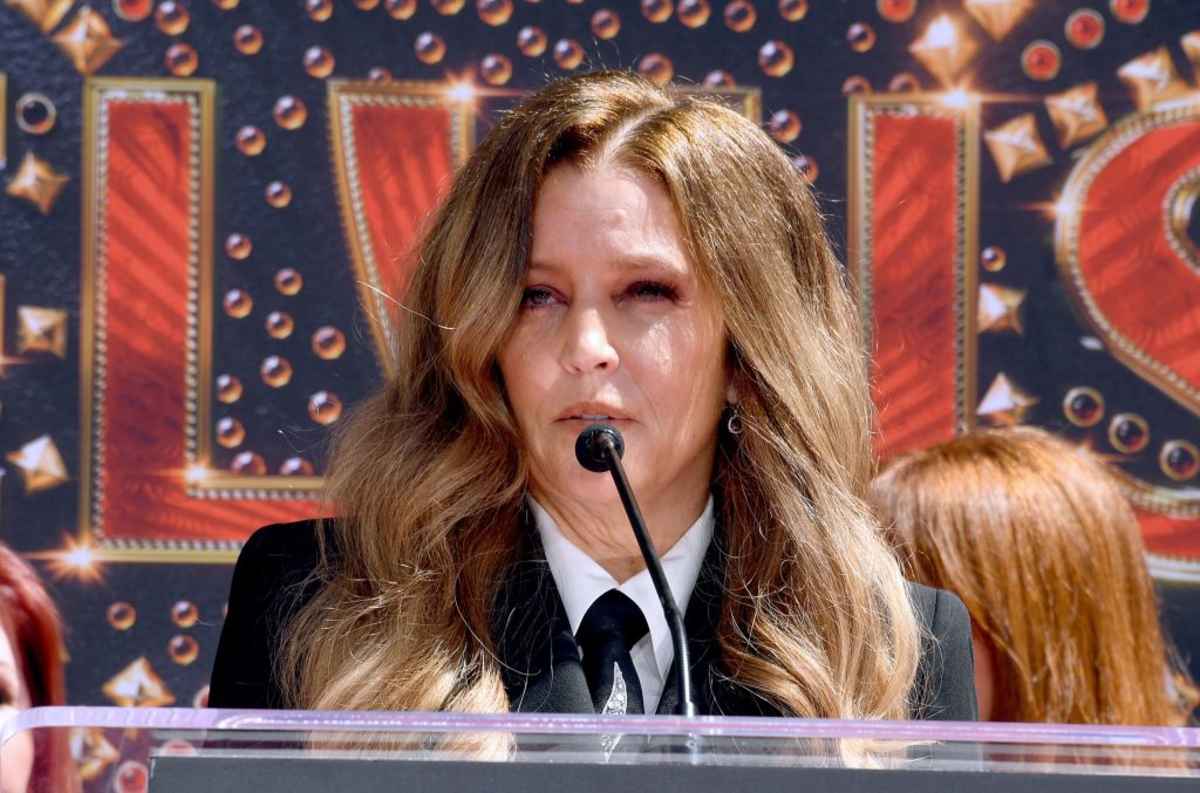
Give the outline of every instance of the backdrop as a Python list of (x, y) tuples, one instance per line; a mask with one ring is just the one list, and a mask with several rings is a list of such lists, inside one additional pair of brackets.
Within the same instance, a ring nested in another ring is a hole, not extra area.
[[(0, 5), (0, 274), (0, 445), (5, 456), (0, 512), (2, 538), (39, 562), (67, 618), (71, 702), (144, 706), (202, 704), (237, 546), (257, 525), (316, 514), (327, 430), (387, 371), (394, 299), (403, 296), (411, 244), (454, 170), (505, 107), (554, 76), (602, 66), (628, 68), (721, 97), (766, 128), (814, 184), (855, 284), (874, 353), (883, 457), (982, 425), (1040, 424), (1113, 460), (1139, 512), (1170, 628), (1187, 656), (1200, 657), (1200, 142), (1200, 4), (1189, 0), (504, 0), (92, 0), (5, 0)], [(137, 789), (141, 772), (97, 734), (79, 737), (93, 788)]]

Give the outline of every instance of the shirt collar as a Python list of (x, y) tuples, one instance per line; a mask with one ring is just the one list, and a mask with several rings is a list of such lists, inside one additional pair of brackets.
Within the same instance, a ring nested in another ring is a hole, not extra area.
[[(641, 609), (649, 627), (651, 639), (660, 673), (665, 678), (675, 655), (669, 629), (648, 570), (644, 569), (621, 585), (600, 565), (566, 537), (543, 507), (530, 496), (529, 501), (550, 569), (570, 623), (572, 633), (576, 633), (587, 610), (597, 598), (610, 589), (616, 588), (631, 598)], [(662, 556), (663, 569), (681, 613), (685, 614), (714, 532), (714, 504), (711, 494), (702, 513), (676, 544)]]

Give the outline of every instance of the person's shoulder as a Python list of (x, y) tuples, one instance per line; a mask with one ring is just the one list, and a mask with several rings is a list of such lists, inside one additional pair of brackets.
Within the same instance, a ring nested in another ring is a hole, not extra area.
[(333, 535), (333, 521), (328, 518), (267, 525), (254, 532), (244, 544), (233, 572), (225, 619), (218, 645), (210, 683), (209, 704), (215, 707), (252, 708), (272, 708), (284, 706), (285, 697), (276, 679), (276, 668), (282, 632), (295, 613), (315, 594), (321, 584), (317, 573), (320, 560), (322, 535), (331, 540)]
[(974, 721), (978, 715), (974, 685), (974, 667), (970, 617), (962, 601), (952, 593), (908, 581), (909, 597), (921, 629), (921, 655), (917, 677), (914, 686), (914, 718)]
[(332, 530), (333, 518), (319, 517), (290, 522), (269, 524), (256, 529), (247, 540), (244, 547), (253, 549), (258, 552), (285, 552), (291, 550), (303, 550), (310, 546), (315, 548), (320, 534), (329, 537)]
[(969, 633), (970, 623), (968, 612), (960, 599), (950, 592), (909, 581), (907, 583), (909, 598), (923, 631), (932, 634), (935, 638), (940, 637), (946, 633), (966, 629)]
[(298, 574), (305, 575), (316, 567), (320, 557), (320, 539), (324, 537), (327, 548), (331, 548), (334, 534), (333, 526), (334, 522), (332, 518), (314, 518), (300, 521), (272, 524), (261, 527), (252, 534), (243, 545), (236, 564), (238, 568), (253, 570), (268, 580), (277, 579), (281, 575)]

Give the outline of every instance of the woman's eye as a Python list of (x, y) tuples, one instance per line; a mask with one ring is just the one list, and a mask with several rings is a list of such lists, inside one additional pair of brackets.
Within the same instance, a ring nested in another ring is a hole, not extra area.
[(653, 281), (641, 281), (633, 284), (629, 287), (628, 292), (638, 299), (653, 300), (673, 300), (677, 298), (677, 289), (665, 283)]
[(552, 304), (554, 297), (553, 293), (549, 289), (542, 287), (525, 288), (520, 305), (524, 308), (534, 308)]

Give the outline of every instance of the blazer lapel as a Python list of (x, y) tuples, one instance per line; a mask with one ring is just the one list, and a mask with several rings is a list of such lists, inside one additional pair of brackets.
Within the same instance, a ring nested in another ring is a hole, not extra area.
[[(698, 715), (778, 716), (783, 715), (763, 700), (732, 680), (722, 667), (720, 649), (716, 635), (725, 589), (725, 568), (719, 524), (713, 540), (708, 550), (685, 616), (685, 625), (688, 635), (693, 695)], [(678, 664), (674, 663), (667, 678), (656, 714), (661, 715), (675, 715), (678, 705)]]
[(594, 709), (575, 640), (547, 562), (538, 547), (512, 570), (496, 611), (497, 624), (494, 635), (499, 637), (498, 647), (503, 679), (513, 712), (593, 713)]
[[(715, 629), (719, 616), (723, 566), (717, 538), (715, 536), (707, 552), (684, 618), (688, 638), (693, 696), (698, 714), (708, 714), (713, 712), (711, 680), (715, 677), (715, 666), (719, 654), (716, 642)], [(675, 715), (679, 704), (678, 689), (679, 662), (677, 658), (670, 667), (656, 711), (656, 715)]]

